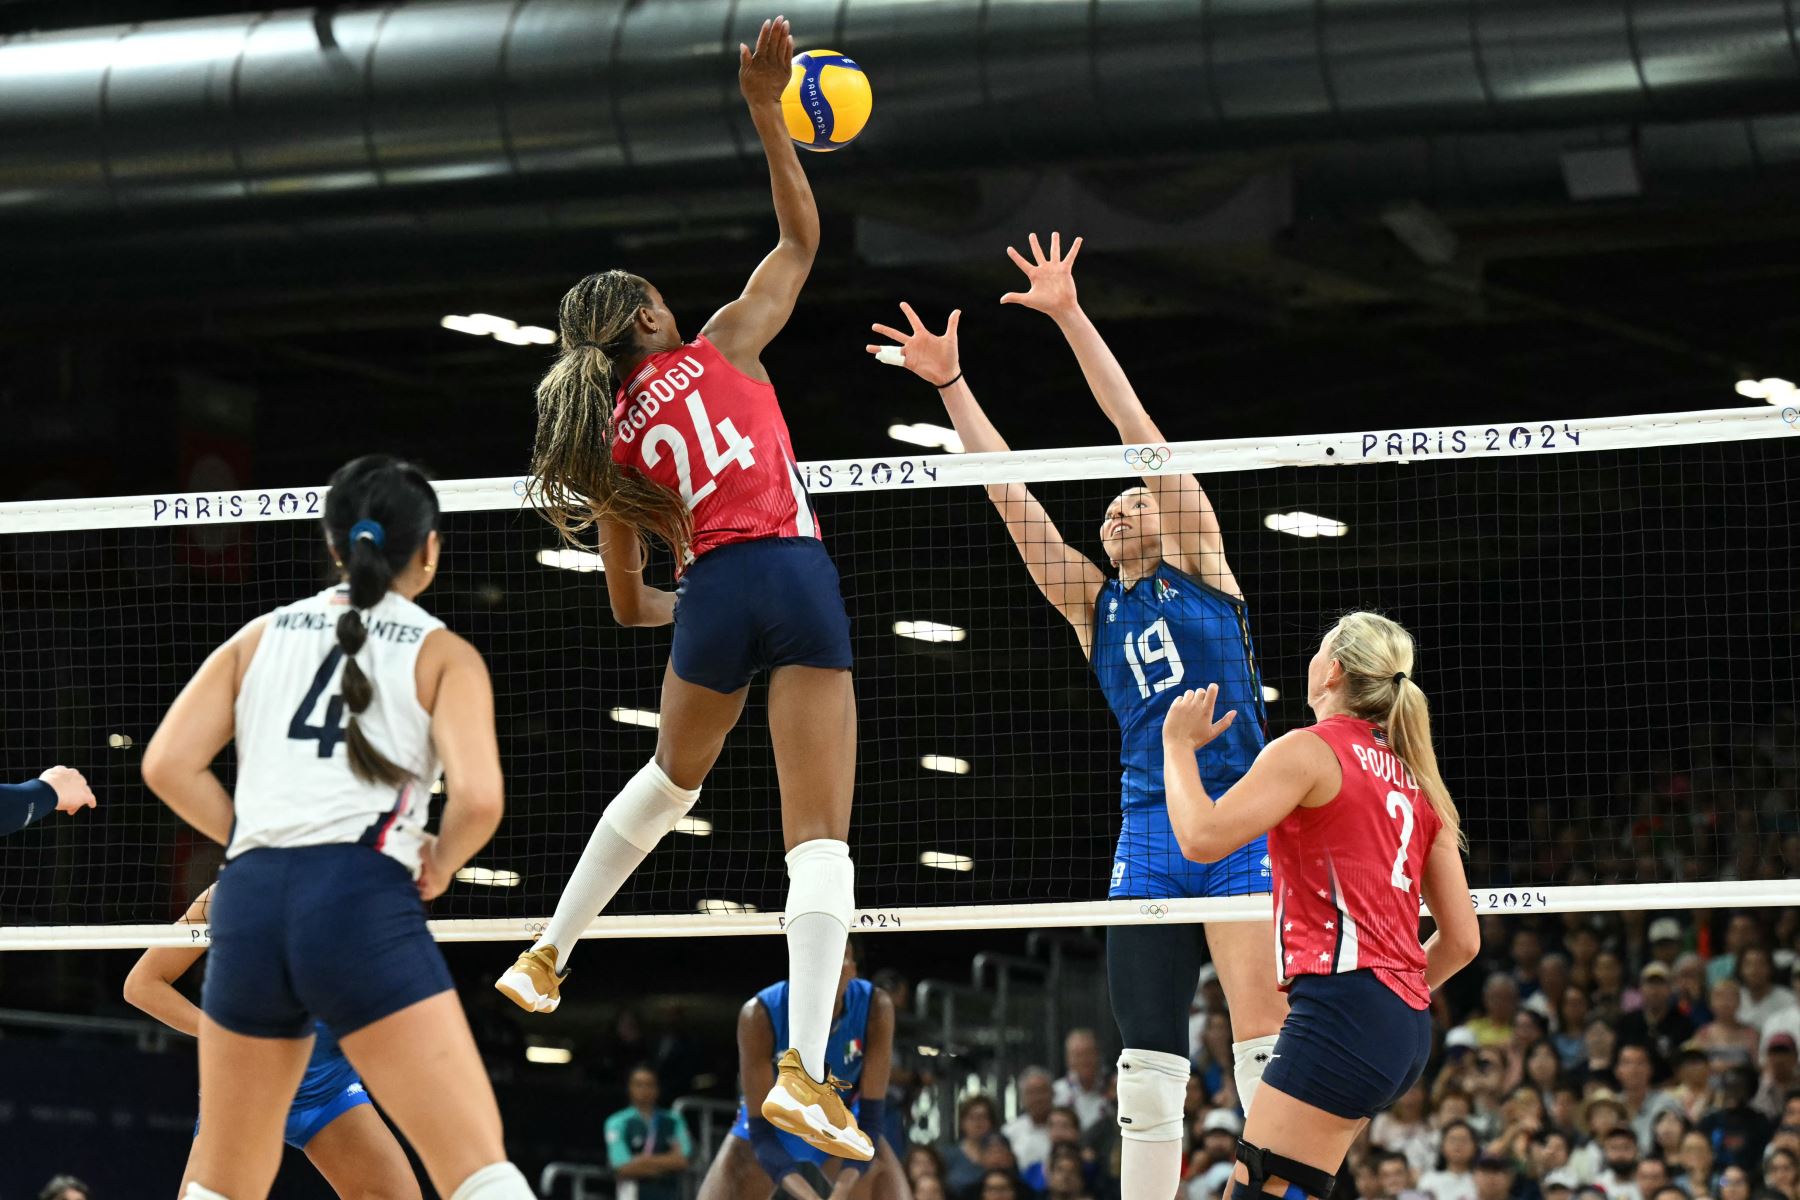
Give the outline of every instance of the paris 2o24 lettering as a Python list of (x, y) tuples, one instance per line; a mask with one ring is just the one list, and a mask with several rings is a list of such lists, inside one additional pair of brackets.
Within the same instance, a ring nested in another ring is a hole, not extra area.
[(324, 493), (319, 488), (294, 491), (262, 491), (163, 496), (150, 499), (152, 523), (195, 523), (213, 521), (225, 522), (264, 518), (321, 516)]
[(1582, 430), (1567, 423), (1557, 424), (1545, 423), (1504, 428), (1440, 429), (1361, 434), (1361, 459), (1452, 457), (1478, 454), (1567, 449), (1581, 446)]
[(799, 467), (803, 484), (808, 494), (867, 487), (889, 488), (921, 485), (939, 479), (939, 469), (929, 458), (865, 462), (806, 464)]
[(1499, 913), (1530, 910), (1546, 910), (1549, 906), (1549, 898), (1543, 890), (1524, 888), (1512, 889), (1491, 889), (1470, 892), (1472, 905), (1478, 914)]

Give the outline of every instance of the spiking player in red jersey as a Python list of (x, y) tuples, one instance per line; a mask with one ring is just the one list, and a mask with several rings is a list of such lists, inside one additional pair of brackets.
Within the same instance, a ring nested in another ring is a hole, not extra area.
[[(685, 342), (661, 293), (642, 277), (616, 270), (590, 275), (568, 291), (560, 306), (561, 356), (539, 385), (533, 471), (539, 481), (538, 507), (572, 546), (596, 526), (611, 607), (622, 625), (675, 627), (670, 662), (663, 679), (657, 752), (605, 809), (543, 936), (500, 977), (496, 987), (530, 1012), (552, 1012), (577, 938), (653, 848), (686, 815), (742, 712), (751, 678), (769, 671), (769, 719), (779, 779), (789, 887), (785, 909), (791, 1038), (761, 1117), (829, 1154), (868, 1161), (874, 1149), (829, 1081), (824, 1059), (853, 904), (854, 870), (847, 845), (856, 752), (849, 627), (836, 570), (821, 544), (777, 397), (759, 356), (792, 314), (819, 243), (819, 215), (781, 114), (780, 97), (789, 80), (794, 38), (784, 18), (764, 22), (754, 49), (740, 46), (739, 81), (769, 166), (780, 241), (750, 276), (741, 296), (714, 313), (694, 340)], [(653, 535), (671, 548), (680, 578), (678, 593), (651, 588), (643, 582), (644, 542)]]
[[(1277, 973), (1290, 1007), (1240, 1141), (1232, 1200), (1253, 1200), (1266, 1191), (1293, 1200), (1327, 1196), (1348, 1149), (1368, 1119), (1390, 1105), (1420, 1077), (1430, 1052), (1429, 992), (1474, 958), (1480, 937), (1463, 870), (1460, 820), (1436, 766), (1426, 696), (1413, 679), (1414, 641), (1399, 624), (1373, 613), (1355, 611), (1326, 634), (1308, 669), (1308, 703), (1319, 721), (1269, 744), (1245, 776), (1213, 803), (1202, 785), (1194, 752), (1234, 724), (1235, 710), (1213, 721), (1217, 687), (1185, 693), (1168, 712), (1163, 728), (1168, 815), (1184, 855), (1199, 861), (1213, 861), (1266, 832), (1274, 873)], [(1438, 930), (1422, 947), (1418, 939), (1421, 896), (1429, 903)]]

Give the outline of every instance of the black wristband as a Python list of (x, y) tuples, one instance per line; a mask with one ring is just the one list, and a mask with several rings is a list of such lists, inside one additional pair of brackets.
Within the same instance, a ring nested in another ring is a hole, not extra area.
[(934, 385), (937, 390), (944, 390), (958, 382), (963, 376), (963, 372), (959, 370), (957, 374), (949, 381), (945, 383)]

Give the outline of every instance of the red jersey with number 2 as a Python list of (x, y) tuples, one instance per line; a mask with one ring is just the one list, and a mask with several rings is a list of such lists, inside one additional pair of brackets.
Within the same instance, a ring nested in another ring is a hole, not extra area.
[(1341, 715), (1307, 728), (1334, 750), (1343, 778), (1337, 797), (1317, 808), (1298, 807), (1267, 835), (1274, 879), (1276, 952), (1282, 989), (1298, 976), (1338, 974), (1367, 969), (1416, 1011), (1428, 1008), (1430, 998), (1424, 975), (1426, 960), (1419, 938), (1422, 872), (1443, 822), (1376, 724)]
[(612, 453), (615, 461), (679, 493), (694, 515), (691, 559), (728, 543), (783, 536), (818, 537), (817, 523), (795, 463), (790, 436), (772, 384), (751, 379), (733, 365), (702, 335), (684, 346), (651, 356), (618, 392)]

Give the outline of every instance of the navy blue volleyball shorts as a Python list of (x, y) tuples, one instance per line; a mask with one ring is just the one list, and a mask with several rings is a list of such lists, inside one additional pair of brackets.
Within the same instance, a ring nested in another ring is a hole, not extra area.
[(1304, 975), (1296, 978), (1288, 991), (1289, 1011), (1262, 1080), (1282, 1093), (1346, 1119), (1368, 1118), (1392, 1106), (1421, 1076), (1432, 1049), (1430, 1011), (1414, 1010), (1367, 969), (1339, 975)]
[(315, 1016), (340, 1038), (453, 986), (442, 955), (427, 929), (425, 911), (412, 877), (399, 862), (373, 849), (350, 843), (295, 848), (250, 850), (231, 860), (222, 872), (210, 905), (210, 947), (201, 1005), (207, 1016), (232, 1032), (253, 1037), (300, 1038), (309, 1033)]
[(852, 664), (849, 622), (841, 595), (838, 573), (822, 543), (814, 537), (777, 537), (725, 544), (702, 555), (682, 575), (675, 608), (672, 667), (680, 679), (725, 694), (737, 692), (761, 672), (788, 665), (848, 670)]

